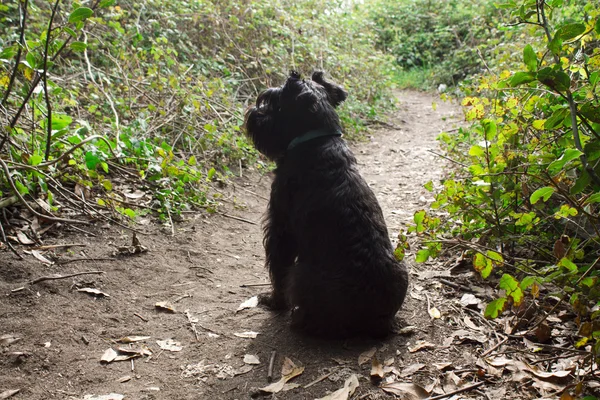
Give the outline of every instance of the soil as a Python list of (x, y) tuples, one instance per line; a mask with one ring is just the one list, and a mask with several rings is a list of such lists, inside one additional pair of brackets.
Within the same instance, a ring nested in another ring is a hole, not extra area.
[[(51, 230), (44, 238), (44, 244), (83, 244), (79, 247), (58, 248), (43, 255), (57, 262), (48, 266), (24, 251), (26, 246), (18, 247), (25, 260), (19, 260), (8, 249), (0, 253), (0, 335), (11, 335), (20, 340), (0, 346), (0, 394), (7, 390), (21, 390), (10, 399), (83, 399), (87, 395), (123, 394), (125, 399), (247, 399), (269, 383), (267, 379), (269, 361), (275, 351), (273, 378), (278, 381), (285, 356), (305, 370), (290, 382), (301, 386), (265, 397), (284, 399), (316, 399), (340, 388), (351, 374), (357, 374), (359, 385), (352, 399), (395, 398), (370, 381), (371, 359), (359, 366), (359, 356), (375, 347), (375, 358), (396, 369), (395, 381), (414, 382), (427, 386), (442, 377), (438, 363), (448, 362), (456, 368), (475, 365), (475, 347), (443, 345), (454, 330), (453, 307), (444, 297), (445, 288), (431, 277), (447, 274), (440, 264), (414, 264), (415, 237), (406, 260), (412, 276), (408, 296), (398, 316), (401, 327), (410, 327), (384, 340), (325, 341), (307, 337), (289, 330), (287, 313), (275, 314), (258, 306), (236, 312), (241, 303), (269, 289), (262, 244), (261, 218), (266, 208), (271, 176), (247, 170), (225, 188), (221, 214), (186, 213), (172, 235), (170, 229), (151, 224), (139, 227), (144, 233), (136, 236), (147, 251), (128, 255), (120, 254), (117, 247), (131, 245), (132, 232), (114, 225), (98, 223), (85, 234), (68, 227)], [(423, 185), (429, 181), (439, 184), (445, 168), (444, 160), (431, 153), (438, 147), (435, 138), (440, 132), (458, 127), (463, 115), (457, 105), (440, 101), (435, 95), (408, 91), (397, 93), (401, 107), (391, 124), (379, 124), (366, 141), (352, 144), (362, 172), (382, 205), (392, 240), (411, 223), (414, 212), (427, 207), (433, 199)], [(153, 355), (131, 360), (106, 363), (99, 361), (107, 349), (146, 347)], [(30, 284), (31, 280), (44, 276), (72, 274), (91, 271), (104, 272)], [(176, 352), (160, 349), (156, 340), (173, 339), (183, 348)], [(116, 343), (117, 338), (146, 335), (151, 338), (130, 345)], [(77, 291), (81, 288), (95, 288), (109, 296), (103, 297)], [(244, 364), (244, 355), (258, 356), (259, 365)], [(157, 302), (171, 303), (174, 313), (156, 308)], [(433, 320), (427, 311), (436, 306), (443, 318)], [(419, 351), (410, 352), (421, 340), (432, 344)], [(257, 332), (257, 338), (236, 337), (236, 333)], [(415, 372), (407, 368), (419, 363), (425, 364)], [(88, 258), (81, 262), (60, 263), (75, 258)], [(476, 391), (464, 395), (479, 397)]]

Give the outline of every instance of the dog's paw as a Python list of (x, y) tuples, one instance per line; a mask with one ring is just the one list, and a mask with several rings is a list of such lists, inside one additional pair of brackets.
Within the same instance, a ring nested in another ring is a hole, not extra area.
[(268, 293), (263, 293), (258, 295), (259, 304), (267, 307), (272, 310), (284, 310), (288, 308), (284, 297), (280, 295), (276, 295), (275, 293), (270, 292)]

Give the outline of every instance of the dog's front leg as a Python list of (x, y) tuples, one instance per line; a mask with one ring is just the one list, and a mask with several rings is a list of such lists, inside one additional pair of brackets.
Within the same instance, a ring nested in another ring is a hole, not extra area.
[(260, 296), (260, 302), (272, 309), (284, 309), (290, 306), (286, 301), (287, 288), (288, 284), (288, 276), (297, 256), (297, 246), (293, 235), (289, 232), (289, 228), (287, 222), (287, 210), (272, 196), (269, 206), (268, 219), (265, 228), (264, 244), (266, 253), (266, 265), (269, 271), (273, 290), (271, 294), (264, 294)]

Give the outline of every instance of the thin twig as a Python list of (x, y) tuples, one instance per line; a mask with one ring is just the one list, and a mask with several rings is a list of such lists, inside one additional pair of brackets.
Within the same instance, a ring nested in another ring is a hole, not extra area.
[(448, 157), (431, 150), (426, 150), (429, 152), (435, 155), (445, 159), (451, 162), (461, 166), (464, 168), (468, 168), (468, 166), (467, 165), (456, 160), (454, 160)]
[(472, 385), (458, 389), (448, 393), (431, 397), (429, 397), (425, 400), (437, 400), (452, 396), (456, 394), (457, 394), (469, 391), (479, 387), (486, 383), (482, 381)]
[(117, 261), (117, 259), (113, 258), (79, 258), (75, 259), (71, 259), (57, 262), (58, 265), (63, 266), (71, 263), (83, 261)]
[(241, 288), (258, 287), (266, 286), (270, 286), (272, 284), (270, 283), (259, 283), (257, 284), (244, 284), (240, 285)]
[(104, 271), (89, 271), (87, 272), (83, 272), (66, 275), (54, 276), (46, 276), (34, 279), (28, 283), (32, 285), (39, 283), (43, 281), (52, 280), (59, 280), (82, 275), (95, 274), (103, 274), (106, 272)]
[(508, 341), (509, 338), (507, 336), (506, 338), (499, 342), (483, 353), (482, 352), (481, 357), (485, 357), (497, 349), (501, 346)]
[(268, 367), (267, 378), (268, 383), (272, 382), (273, 378), (273, 371), (274, 363), (276, 355), (276, 350), (273, 350), (271, 353), (270, 359)]
[(231, 215), (224, 213), (220, 213), (219, 211), (219, 214), (225, 217), (229, 218), (243, 222), (254, 225), (257, 225), (257, 223), (243, 218)]
[(47, 245), (37, 246), (32, 248), (32, 249), (39, 250), (46, 250), (59, 248), (72, 247), (85, 247), (88, 245), (86, 244), (80, 244), (75, 243), (71, 244), (63, 244)]

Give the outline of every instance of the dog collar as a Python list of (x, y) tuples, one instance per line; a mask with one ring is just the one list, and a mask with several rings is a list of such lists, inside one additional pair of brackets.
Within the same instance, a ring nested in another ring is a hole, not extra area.
[(341, 137), (343, 132), (339, 131), (333, 131), (322, 129), (318, 129), (316, 130), (312, 130), (307, 132), (302, 135), (295, 138), (289, 143), (287, 150), (291, 150), (298, 145), (316, 138), (322, 137), (333, 136)]

